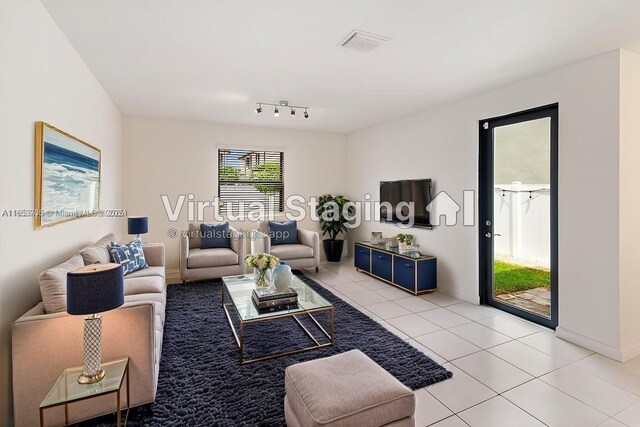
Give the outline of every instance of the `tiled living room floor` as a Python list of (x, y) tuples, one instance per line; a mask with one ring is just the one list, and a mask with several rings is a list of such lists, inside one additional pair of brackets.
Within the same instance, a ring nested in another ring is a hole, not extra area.
[(307, 275), (455, 373), (453, 378), (417, 391), (416, 426), (457, 427), (461, 426), (504, 427), (544, 426), (573, 427), (604, 426), (640, 426), (640, 357), (622, 364), (557, 338), (551, 331), (489, 307), (477, 306), (438, 292), (416, 297), (354, 270), (352, 259), (346, 259), (341, 263), (324, 263), (319, 272), (305, 271)]

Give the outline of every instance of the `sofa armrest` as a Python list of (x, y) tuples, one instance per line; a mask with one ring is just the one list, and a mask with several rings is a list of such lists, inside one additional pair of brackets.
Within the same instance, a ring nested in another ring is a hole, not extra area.
[(320, 240), (319, 233), (309, 230), (301, 228), (298, 228), (298, 238), (300, 243), (313, 249), (314, 265), (319, 268), (320, 262), (320, 247), (319, 242)]
[(142, 247), (146, 261), (149, 266), (164, 267), (165, 265), (165, 247), (163, 243), (143, 243)]
[[(38, 407), (62, 371), (67, 368), (83, 365), (83, 316), (71, 316), (64, 312), (44, 315), (42, 308), (39, 311), (31, 310), (12, 324), (12, 357), (14, 414), (16, 427), (38, 425)], [(107, 361), (126, 356), (130, 357), (129, 371), (130, 375), (131, 407), (154, 401), (155, 397), (155, 344), (154, 313), (154, 302), (136, 302), (126, 304), (117, 309), (103, 313), (102, 360)], [(113, 396), (104, 396), (69, 405), (69, 422), (75, 422), (114, 411)], [(46, 425), (64, 425), (64, 408), (47, 409), (45, 416)], [(127, 401), (124, 395), (122, 402)]]
[(298, 228), (298, 239), (300, 243), (306, 246), (313, 248), (315, 253), (316, 249), (320, 250), (319, 249), (319, 235), (317, 232), (301, 228)]
[(238, 254), (238, 259), (239, 265), (244, 265), (244, 261), (247, 253), (246, 250), (246, 240), (243, 233), (239, 231), (232, 227), (228, 227), (231, 232), (230, 245), (232, 250)]
[(180, 239), (180, 251), (179, 262), (180, 274), (181, 280), (185, 281), (187, 277), (187, 262), (189, 255), (190, 244), (189, 239), (189, 233), (183, 233)]
[(271, 250), (270, 238), (269, 235), (259, 230), (253, 229), (250, 233), (250, 250), (248, 250), (248, 253), (265, 253), (269, 254)]

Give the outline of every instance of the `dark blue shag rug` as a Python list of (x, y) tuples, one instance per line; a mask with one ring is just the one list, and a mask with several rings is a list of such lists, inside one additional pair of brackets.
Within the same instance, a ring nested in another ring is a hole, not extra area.
[[(283, 403), (284, 394), (284, 370), (289, 365), (332, 355), (358, 348), (411, 389), (417, 389), (452, 377), (450, 372), (367, 316), (343, 301), (306, 276), (298, 276), (335, 306), (335, 340), (333, 346), (245, 365), (239, 365), (238, 351), (221, 304), (221, 280), (168, 287), (165, 330), (157, 396), (154, 405), (131, 409), (128, 425), (137, 426), (285, 426)], [(306, 347), (312, 343), (292, 318), (253, 324), (245, 328), (245, 359), (296, 347), (303, 343)], [(96, 425), (113, 422), (113, 418), (105, 417), (83, 425)], [(316, 315), (321, 324), (327, 324), (328, 316)]]

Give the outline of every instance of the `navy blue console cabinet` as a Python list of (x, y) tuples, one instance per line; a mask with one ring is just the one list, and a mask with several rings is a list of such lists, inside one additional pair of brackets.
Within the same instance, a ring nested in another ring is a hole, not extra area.
[(387, 283), (416, 295), (432, 291), (437, 288), (437, 261), (436, 257), (415, 252), (401, 252), (396, 249), (388, 249), (383, 245), (375, 245), (368, 242), (357, 242), (354, 248), (354, 264), (357, 270), (366, 273)]

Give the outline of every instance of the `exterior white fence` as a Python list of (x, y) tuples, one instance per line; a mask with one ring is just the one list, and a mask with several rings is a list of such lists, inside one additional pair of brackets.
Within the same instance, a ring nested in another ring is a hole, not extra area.
[(548, 268), (550, 264), (550, 201), (549, 184), (522, 184), (518, 182), (507, 184), (496, 184), (494, 194), (494, 247), (495, 255), (500, 258), (508, 258), (514, 263), (533, 264)]

